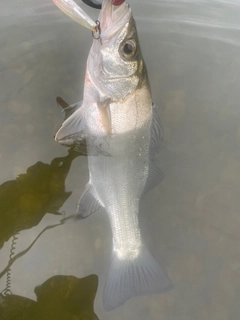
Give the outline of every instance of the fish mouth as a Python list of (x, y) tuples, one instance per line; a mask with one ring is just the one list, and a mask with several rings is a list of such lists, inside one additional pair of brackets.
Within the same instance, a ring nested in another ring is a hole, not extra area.
[(102, 35), (108, 37), (114, 34), (129, 20), (131, 15), (131, 11), (129, 5), (123, 0), (103, 0), (102, 7), (99, 17), (99, 19), (101, 30)]

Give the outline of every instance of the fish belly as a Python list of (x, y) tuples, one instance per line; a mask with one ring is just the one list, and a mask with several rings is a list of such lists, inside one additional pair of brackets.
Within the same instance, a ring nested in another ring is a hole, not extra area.
[[(105, 156), (89, 157), (89, 162), (90, 182), (103, 206), (108, 214), (112, 228), (114, 249), (120, 256), (129, 255), (138, 250), (141, 245), (140, 233), (139, 229), (138, 220), (139, 201), (145, 185), (148, 174), (149, 164), (149, 134), (143, 130), (139, 130), (142, 132), (131, 132), (111, 138), (109, 144), (109, 152), (110, 156)], [(144, 133), (144, 143), (139, 147), (139, 141)]]

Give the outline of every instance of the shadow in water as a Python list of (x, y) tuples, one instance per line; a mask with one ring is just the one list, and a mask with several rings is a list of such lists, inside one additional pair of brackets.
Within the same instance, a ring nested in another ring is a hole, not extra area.
[(67, 156), (53, 159), (51, 164), (47, 164), (39, 162), (28, 168), (26, 173), (18, 176), (16, 180), (7, 181), (0, 186), (0, 248), (2, 248), (3, 244), (20, 231), (38, 225), (38, 224), (46, 213), (54, 214), (57, 215), (62, 213), (58, 211), (71, 194), (73, 192), (65, 192), (65, 180), (68, 174), (72, 161), (80, 154), (70, 148)]
[(61, 225), (68, 219), (72, 218), (72, 216), (62, 218), (58, 224), (50, 225), (44, 228), (31, 244), (24, 250), (14, 256), (14, 249), (17, 239), (17, 233), (24, 229), (28, 229), (37, 225), (46, 213), (50, 213), (60, 215), (59, 210), (72, 193), (65, 191), (65, 180), (69, 171), (72, 161), (81, 154), (70, 148), (67, 156), (53, 159), (50, 165), (40, 162), (28, 168), (26, 174), (22, 174), (15, 180), (4, 182), (0, 187), (0, 248), (3, 246), (4, 242), (13, 237), (9, 261), (6, 267), (0, 274), (0, 280), (5, 274), (7, 277), (6, 287), (0, 295), (0, 319), (15, 320), (51, 320), (55, 319), (62, 320), (96, 320), (98, 319), (94, 312), (93, 306), (98, 284), (98, 279), (96, 275), (91, 275), (82, 279), (72, 276), (57, 275), (49, 279), (39, 286), (35, 288), (35, 293), (37, 297), (37, 302), (11, 293), (11, 267), (14, 262), (28, 252), (41, 235), (47, 230)]
[[(54, 158), (50, 164), (38, 162), (27, 169), (26, 173), (20, 175), (14, 180), (8, 181), (0, 185), (0, 250), (5, 242), (12, 238), (9, 260), (5, 267), (0, 273), (0, 280), (6, 274), (6, 287), (0, 295), (0, 319), (15, 320), (51, 320), (55, 319), (62, 320), (99, 320), (94, 312), (93, 306), (98, 284), (98, 277), (94, 274), (81, 279), (74, 276), (67, 276), (59, 275), (52, 277), (39, 286), (35, 288), (35, 293), (38, 301), (34, 301), (22, 296), (16, 295), (11, 292), (11, 267), (15, 261), (27, 253), (46, 230), (54, 228), (61, 225), (68, 219), (73, 218), (73, 215), (61, 218), (59, 223), (45, 227), (38, 235), (32, 243), (24, 250), (15, 255), (15, 246), (18, 238), (18, 234), (21, 230), (28, 229), (37, 225), (42, 219), (46, 213), (57, 215), (63, 215), (58, 211), (73, 192), (65, 192), (65, 181), (70, 169), (73, 159), (85, 153), (80, 153), (71, 148), (65, 157)], [(59, 104), (64, 108), (63, 101), (59, 100)]]
[(24, 297), (16, 295), (8, 295), (6, 296), (0, 295), (0, 319), (15, 320), (55, 320), (98, 320), (97, 316), (95, 315), (93, 306), (98, 284), (98, 277), (95, 275), (90, 275), (82, 279), (72, 276), (57, 275), (57, 276), (52, 277), (39, 286), (34, 289), (38, 301), (34, 301)]

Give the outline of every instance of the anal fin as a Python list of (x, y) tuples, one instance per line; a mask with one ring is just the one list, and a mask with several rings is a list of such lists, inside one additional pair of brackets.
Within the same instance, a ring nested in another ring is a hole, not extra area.
[(100, 202), (97, 198), (97, 196), (94, 191), (93, 188), (89, 182), (86, 186), (84, 191), (80, 198), (80, 199), (77, 206), (77, 217), (78, 219), (82, 219), (86, 218), (93, 213), (97, 212), (98, 210), (102, 208), (102, 206)]
[(151, 139), (150, 152), (151, 156), (152, 156), (156, 155), (159, 151), (161, 142), (163, 138), (163, 127), (157, 112), (157, 107), (154, 103), (153, 106), (153, 117), (151, 131)]
[(161, 169), (156, 166), (153, 161), (150, 161), (150, 164), (148, 177), (146, 183), (146, 184), (142, 193), (142, 197), (143, 196), (147, 193), (152, 189), (156, 187), (160, 182), (164, 180), (165, 176)]

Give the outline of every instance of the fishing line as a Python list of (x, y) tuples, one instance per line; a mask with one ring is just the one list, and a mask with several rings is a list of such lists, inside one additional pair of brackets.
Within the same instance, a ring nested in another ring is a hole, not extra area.
[(76, 215), (71, 215), (67, 217), (65, 217), (66, 213), (67, 212), (63, 211), (62, 214), (63, 217), (58, 224), (48, 226), (44, 228), (36, 238), (30, 245), (30, 246), (21, 252), (15, 255), (16, 246), (19, 234), (20, 234), (20, 230), (25, 229), (23, 228), (18, 228), (18, 231), (13, 235), (11, 245), (8, 263), (4, 270), (0, 273), (0, 280), (6, 273), (6, 287), (2, 291), (0, 294), (0, 316), (2, 316), (4, 320), (5, 318), (6, 320), (7, 316), (6, 312), (8, 308), (7, 303), (7, 297), (11, 295), (12, 295), (11, 286), (11, 267), (14, 262), (21, 257), (27, 253), (32, 247), (41, 235), (47, 230), (64, 224), (66, 220), (74, 218), (76, 219)]
[(93, 0), (82, 0), (82, 2), (93, 8), (97, 9), (101, 9), (102, 8), (102, 4), (97, 1)]
[[(10, 252), (9, 260), (7, 265), (1, 273), (0, 271), (0, 279), (6, 274), (8, 274), (13, 263), (18, 259), (28, 252), (39, 238), (46, 230), (51, 229), (55, 227), (60, 226), (64, 224), (66, 220), (72, 219), (76, 219), (76, 215), (74, 214), (73, 214), (69, 216), (60, 220), (60, 223), (48, 226), (44, 228), (30, 245), (24, 250), (15, 255), (14, 256), (14, 252), (16, 244), (17, 236), (19, 233), (19, 232), (15, 234), (13, 241), (12, 239), (12, 244)], [(2, 294), (8, 292), (11, 294), (10, 286), (6, 287), (2, 292)], [(8, 283), (11, 284), (11, 278), (9, 278)], [(65, 212), (63, 212), (63, 215), (65, 215)]]
[[(12, 294), (11, 289), (11, 269), (10, 267), (7, 271), (6, 278), (6, 285), (5, 289), (1, 292), (3, 296), (10, 295)], [(19, 233), (18, 231), (12, 238), (12, 240), (11, 245), (9, 258), (8, 263), (9, 264), (13, 258), (15, 254), (16, 246)]]
[[(2, 291), (0, 294), (0, 316), (4, 317), (2, 319), (7, 318), (6, 314), (7, 308), (7, 297), (11, 295), (12, 295), (11, 286), (11, 267), (14, 262), (21, 257), (27, 253), (32, 247), (41, 235), (47, 230), (64, 224), (66, 220), (74, 218), (75, 219), (76, 219), (76, 215), (72, 214), (72, 215), (62, 218), (58, 224), (48, 226), (44, 228), (36, 238), (30, 245), (30, 246), (21, 252), (15, 255), (16, 245), (18, 237), (20, 231), (17, 231), (13, 237), (12, 236), (12, 240), (10, 252), (8, 264), (5, 268), (0, 274), (0, 280), (6, 273), (6, 287)], [(63, 211), (62, 214), (64, 216), (67, 214)], [(1, 313), (1, 309), (2, 307), (2, 311)]]
[[(10, 267), (7, 271), (6, 276), (6, 286), (2, 291), (0, 295), (1, 300), (0, 302), (2, 306), (3, 310), (2, 314), (3, 316), (3, 318), (5, 318), (6, 304), (6, 297), (12, 295), (11, 286), (11, 269)], [(9, 257), (8, 264), (10, 264), (15, 254), (16, 246), (18, 238), (20, 231), (18, 231), (12, 236), (12, 239)], [(20, 228), (18, 229), (20, 230)]]
[[(19, 233), (20, 233), (21, 228), (20, 227), (16, 230), (18, 230), (12, 237), (10, 252), (8, 262), (8, 264), (10, 264), (15, 254), (16, 247)], [(6, 285), (5, 289), (2, 290), (1, 294), (4, 296), (10, 295), (12, 294), (11, 289), (11, 269), (10, 267), (7, 271), (6, 276)]]

